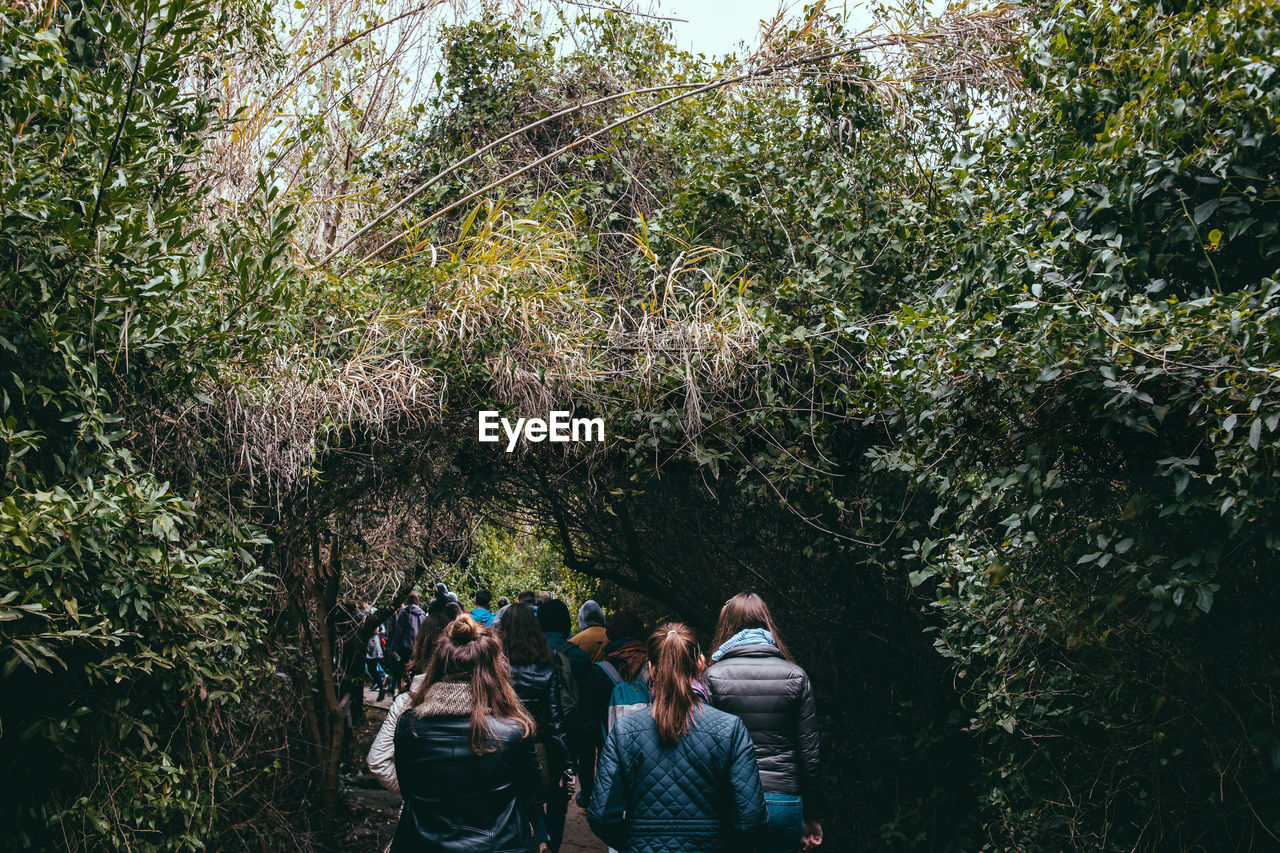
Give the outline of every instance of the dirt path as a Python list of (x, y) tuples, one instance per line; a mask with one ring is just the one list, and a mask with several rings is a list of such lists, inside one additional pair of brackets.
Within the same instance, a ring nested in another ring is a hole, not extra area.
[(390, 696), (377, 703), (377, 691), (365, 690), (365, 714), (363, 723), (356, 728), (352, 763), (360, 772), (348, 778), (346, 796), (348, 824), (341, 840), (343, 850), (380, 853), (389, 845), (398, 822), (401, 800), (400, 795), (383, 789), (380, 784), (367, 770), (364, 760), (374, 737), (380, 728), (391, 704)]
[[(347, 826), (342, 835), (342, 850), (381, 853), (391, 841), (397, 824), (401, 800), (400, 795), (384, 790), (364, 766), (364, 758), (374, 737), (381, 726), (392, 701), (389, 697), (380, 702), (376, 701), (376, 691), (365, 690), (366, 709), (364, 723), (357, 728), (353, 755), (355, 764), (362, 772), (348, 778), (347, 803), (348, 807)], [(559, 853), (603, 853), (608, 848), (591, 833), (582, 809), (572, 802), (568, 812), (564, 840)]]
[(587, 823), (585, 814), (581, 808), (571, 802), (566, 822), (565, 835), (559, 853), (604, 853), (607, 848), (591, 831)]

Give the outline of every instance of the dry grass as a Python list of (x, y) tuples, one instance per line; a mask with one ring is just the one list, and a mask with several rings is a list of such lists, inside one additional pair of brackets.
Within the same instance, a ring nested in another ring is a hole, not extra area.
[[(572, 275), (569, 223), (555, 218), (531, 220), (492, 206), (482, 213), (466, 238), (433, 267), (428, 254), (396, 271), (418, 281), (409, 298), (418, 307), (380, 314), (363, 324), (348, 358), (333, 362), (301, 346), (288, 350), (250, 374), (225, 374), (220, 384), (205, 388), (211, 402), (193, 421), (226, 437), (226, 461), (258, 491), (279, 499), (308, 481), (323, 453), (355, 435), (363, 447), (387, 446), (405, 434), (422, 433), (441, 423), (448, 409), (472, 411), (479, 403), (501, 407), (520, 416), (542, 416), (573, 401), (601, 409), (635, 393), (678, 396), (694, 430), (700, 422), (703, 396), (741, 388), (756, 351), (760, 326), (737, 297), (746, 286), (716, 250), (691, 247), (666, 268), (653, 264), (649, 298), (641, 308), (627, 308), (591, 293)], [(447, 361), (449, 374), (422, 366), (433, 361)], [(495, 351), (478, 343), (496, 338), (503, 342)]]
[[(279, 497), (305, 481), (322, 453), (345, 431), (359, 431), (378, 440), (387, 440), (393, 431), (421, 426), (431, 414), (440, 411), (444, 382), (408, 360), (391, 356), (362, 355), (326, 370), (327, 365), (291, 352), (266, 365), (264, 370), (238, 384), (218, 389), (218, 406), (224, 419), (221, 432), (226, 436), (229, 461), (256, 487), (265, 487), (268, 492)], [(303, 365), (322, 374), (313, 379), (299, 374)]]

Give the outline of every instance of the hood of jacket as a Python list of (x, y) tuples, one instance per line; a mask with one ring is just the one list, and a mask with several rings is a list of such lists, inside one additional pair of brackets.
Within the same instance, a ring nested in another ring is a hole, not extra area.
[(431, 685), (421, 702), (409, 709), (417, 716), (427, 718), (470, 716), (475, 706), (469, 681), (455, 680), (444, 680)]
[(722, 644), (711, 656), (713, 661), (719, 661), (727, 654), (736, 648), (745, 646), (766, 645), (776, 648), (777, 644), (771, 632), (762, 628), (752, 628), (739, 631)]
[(428, 605), (428, 610), (433, 613), (442, 611), (448, 604), (456, 601), (456, 597), (447, 588), (445, 584), (441, 582), (436, 584), (432, 598)]
[(579, 630), (584, 630), (594, 625), (604, 626), (605, 619), (603, 611), (600, 605), (594, 600), (587, 600), (581, 607), (578, 612), (578, 620)]

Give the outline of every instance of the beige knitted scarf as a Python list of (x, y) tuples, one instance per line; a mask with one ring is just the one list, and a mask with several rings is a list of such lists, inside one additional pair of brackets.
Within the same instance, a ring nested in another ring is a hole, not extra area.
[(419, 717), (448, 717), (471, 716), (474, 706), (470, 681), (443, 680), (432, 685), (428, 690), (422, 701), (411, 710)]

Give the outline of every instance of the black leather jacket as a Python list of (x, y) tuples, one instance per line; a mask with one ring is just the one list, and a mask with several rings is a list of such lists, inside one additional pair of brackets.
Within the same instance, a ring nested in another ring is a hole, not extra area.
[(531, 738), (525, 738), (521, 727), (503, 719), (490, 718), (493, 752), (477, 756), (471, 746), (470, 716), (419, 716), (407, 709), (398, 722), (395, 737), (395, 766), (405, 805), (391, 848), (394, 853), (429, 850), (456, 853), (529, 853), (536, 848), (528, 822), (538, 799), (540, 769)]
[(569, 753), (566, 740), (566, 725), (561, 708), (559, 679), (552, 664), (532, 663), (511, 666), (511, 678), (512, 686), (525, 708), (537, 723), (537, 740), (545, 746), (551, 778), (557, 778), (569, 768)]
[(805, 820), (820, 820), (823, 803), (819, 758), (819, 735), (813, 694), (807, 674), (801, 667), (786, 660), (774, 646), (761, 644), (737, 647), (726, 653), (722, 659), (707, 669), (704, 679), (715, 707), (739, 717), (745, 724), (755, 744), (757, 760), (764, 791), (768, 793), (793, 794), (802, 796)]

